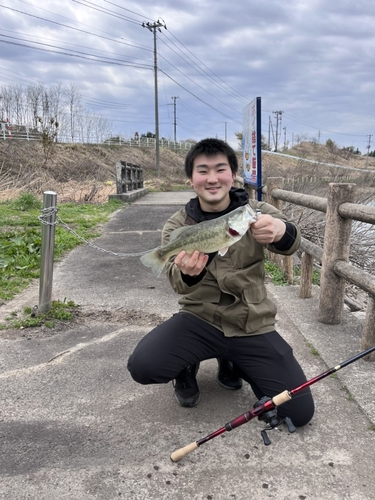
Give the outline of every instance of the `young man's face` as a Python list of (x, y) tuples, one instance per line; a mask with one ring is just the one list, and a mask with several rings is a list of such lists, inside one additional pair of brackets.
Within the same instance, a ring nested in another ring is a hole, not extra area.
[(209, 212), (218, 212), (226, 209), (230, 203), (230, 199), (229, 192), (236, 176), (232, 171), (226, 156), (222, 153), (212, 156), (207, 156), (203, 154), (197, 156), (193, 163), (192, 177), (190, 180), (191, 185), (198, 196), (202, 210)]

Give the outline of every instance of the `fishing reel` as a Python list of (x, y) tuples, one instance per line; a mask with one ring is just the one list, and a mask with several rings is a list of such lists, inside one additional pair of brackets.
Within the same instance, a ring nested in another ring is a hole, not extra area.
[[(292, 421), (289, 417), (279, 418), (277, 414), (277, 408), (273, 408), (275, 409), (265, 412), (258, 417), (258, 421), (264, 421), (266, 424), (265, 428), (261, 431), (261, 435), (264, 443), (267, 446), (271, 444), (271, 442), (266, 431), (276, 429), (283, 423), (285, 423), (288, 429), (289, 433), (295, 433), (296, 429)], [(255, 403), (253, 407), (255, 408), (269, 401), (271, 401), (271, 397), (263, 396), (259, 401)]]

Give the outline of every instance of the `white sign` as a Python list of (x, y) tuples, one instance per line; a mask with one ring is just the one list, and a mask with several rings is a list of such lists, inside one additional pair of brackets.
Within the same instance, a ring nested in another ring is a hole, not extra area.
[(243, 111), (243, 176), (245, 184), (250, 184), (259, 188), (261, 185), (261, 139), (260, 116), (260, 96), (248, 104)]

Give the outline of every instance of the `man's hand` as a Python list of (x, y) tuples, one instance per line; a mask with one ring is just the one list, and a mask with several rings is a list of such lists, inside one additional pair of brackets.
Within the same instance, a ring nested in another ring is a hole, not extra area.
[(285, 233), (286, 229), (286, 224), (281, 220), (275, 218), (268, 214), (260, 214), (257, 221), (251, 224), (251, 230), (253, 235), (257, 242), (264, 244), (269, 244), (278, 242), (282, 238)]
[(181, 251), (176, 257), (174, 261), (175, 264), (182, 273), (191, 276), (198, 276), (202, 272), (206, 265), (209, 257), (208, 255), (198, 251), (194, 251), (193, 254), (189, 255), (184, 251)]

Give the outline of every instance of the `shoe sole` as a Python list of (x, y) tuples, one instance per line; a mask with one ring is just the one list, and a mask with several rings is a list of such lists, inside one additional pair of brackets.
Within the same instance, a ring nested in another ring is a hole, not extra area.
[(220, 386), (228, 390), (238, 390), (242, 388), (243, 384), (244, 383), (242, 383), (236, 387), (231, 386), (227, 385), (226, 386), (223, 382), (222, 383), (218, 377), (217, 380), (217, 381)]
[(181, 407), (190, 408), (192, 408), (198, 405), (200, 401), (201, 397), (200, 391), (199, 393), (196, 401), (191, 402), (193, 403), (187, 402), (181, 402), (178, 398), (176, 392), (174, 392), (175, 397), (177, 401)]

